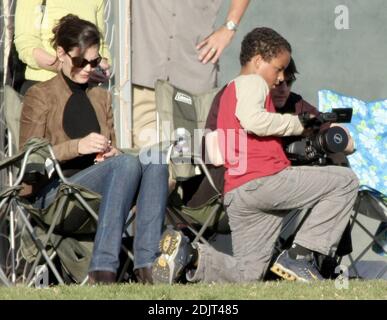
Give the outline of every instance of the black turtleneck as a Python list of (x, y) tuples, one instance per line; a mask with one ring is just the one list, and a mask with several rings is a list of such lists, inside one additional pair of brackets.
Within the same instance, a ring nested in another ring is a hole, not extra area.
[(67, 77), (62, 73), (65, 80), (72, 93), (65, 106), (63, 117), (63, 128), (67, 135), (72, 139), (82, 138), (92, 132), (100, 133), (100, 128), (95, 111), (89, 99), (86, 94), (86, 90), (88, 87), (88, 83), (80, 84), (73, 81)]
[[(77, 139), (82, 138), (93, 132), (100, 133), (100, 126), (94, 109), (86, 93), (86, 89), (88, 88), (88, 84), (80, 84), (73, 81), (62, 73), (63, 77), (73, 94), (69, 98), (65, 106), (63, 116), (63, 129), (70, 139)], [(81, 156), (66, 162), (62, 166), (65, 175), (70, 176), (83, 169), (88, 167), (94, 163), (95, 154)]]

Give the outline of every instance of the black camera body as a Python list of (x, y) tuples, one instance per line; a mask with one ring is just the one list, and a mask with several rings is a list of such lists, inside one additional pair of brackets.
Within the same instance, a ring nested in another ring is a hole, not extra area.
[(293, 165), (327, 165), (327, 155), (334, 153), (339, 153), (344, 151), (348, 143), (349, 139), (348, 135), (344, 129), (340, 127), (329, 127), (325, 129), (322, 129), (322, 125), (326, 123), (350, 123), (352, 116), (352, 108), (338, 108), (331, 111), (333, 112), (321, 113), (316, 117), (311, 117), (311, 115), (307, 113), (300, 114), (299, 117), (305, 129), (311, 129), (312, 134), (299, 140), (289, 143), (285, 145), (285, 151), (289, 159)]

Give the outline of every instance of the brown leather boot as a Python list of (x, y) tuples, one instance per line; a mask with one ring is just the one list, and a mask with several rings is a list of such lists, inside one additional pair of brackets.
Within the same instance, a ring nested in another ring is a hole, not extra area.
[(92, 285), (97, 284), (106, 284), (115, 283), (116, 281), (116, 273), (108, 271), (91, 271), (93, 272), (89, 272), (88, 277), (89, 275), (88, 283)]
[(152, 268), (150, 267), (144, 267), (142, 268), (141, 268), (134, 270), (134, 275), (135, 273), (138, 282), (144, 284), (153, 284), (152, 272)]

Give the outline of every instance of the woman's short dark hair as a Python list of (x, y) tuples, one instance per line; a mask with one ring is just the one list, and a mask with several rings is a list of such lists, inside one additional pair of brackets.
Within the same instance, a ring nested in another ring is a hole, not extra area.
[(275, 31), (273, 29), (265, 27), (260, 27), (254, 29), (245, 36), (242, 42), (241, 49), (240, 58), (240, 62), (242, 66), (248, 63), (253, 57), (257, 55), (261, 55), (264, 60), (268, 62), (273, 58), (277, 56), (280, 52), (285, 51), (291, 52), (291, 46), (288, 41)]
[(91, 47), (95, 45), (100, 46), (101, 39), (101, 35), (96, 25), (88, 21), (81, 19), (77, 16), (72, 14), (68, 14), (60, 19), (57, 25), (53, 29), (54, 37), (51, 39), (51, 43), (55, 50), (59, 46), (63, 48), (66, 53), (70, 51), (75, 47), (80, 48), (80, 56), (83, 56), (86, 50)]

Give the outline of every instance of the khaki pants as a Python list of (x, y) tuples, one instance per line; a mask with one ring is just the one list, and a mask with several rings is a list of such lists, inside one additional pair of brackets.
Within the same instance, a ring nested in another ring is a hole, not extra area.
[(269, 265), (276, 240), (279, 235), (285, 210), (301, 208), (311, 208), (310, 213), (297, 233), (294, 242), (311, 250), (327, 255), (333, 255), (350, 217), (357, 194), (359, 182), (352, 170), (348, 168), (335, 166), (320, 167), (310, 166), (290, 167), (274, 175), (253, 180), (225, 194), (224, 203), (229, 219), (232, 236), (233, 256), (219, 252), (207, 245), (199, 244), (199, 261), (197, 271), (193, 274), (187, 274), (188, 280), (193, 281), (201, 280), (207, 282), (246, 282), (262, 280)]
[(148, 88), (134, 85), (133, 88), (133, 145), (135, 148), (139, 148), (156, 143), (156, 111), (155, 90)]

